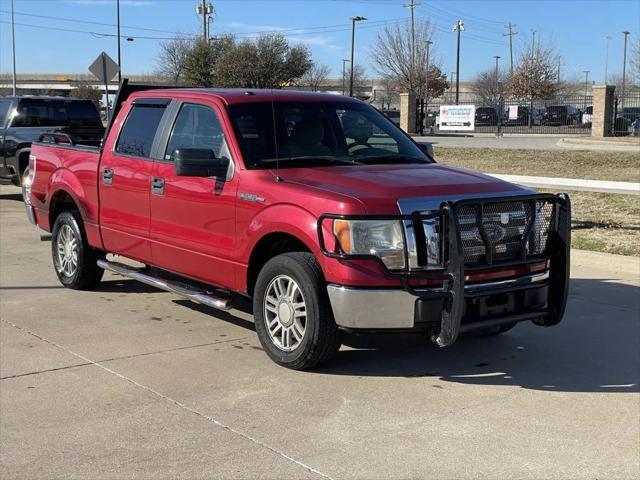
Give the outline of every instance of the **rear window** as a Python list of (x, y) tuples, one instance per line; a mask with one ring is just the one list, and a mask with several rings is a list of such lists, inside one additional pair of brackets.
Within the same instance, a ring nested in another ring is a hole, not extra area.
[(151, 149), (156, 132), (165, 110), (166, 105), (136, 104), (131, 110), (121, 131), (116, 148), (116, 152), (128, 155), (147, 158), (150, 157)]
[(56, 126), (79, 127), (103, 127), (95, 105), (89, 101), (55, 101), (34, 99), (20, 100), (17, 110), (17, 114), (12, 121), (12, 127), (45, 127)]
[(476, 113), (487, 114), (493, 114), (495, 113), (495, 109), (491, 107), (481, 107), (476, 109)]
[(0, 100), (0, 126), (4, 126), (12, 102), (9, 100)]
[(567, 107), (563, 106), (551, 106), (547, 107), (547, 112), (550, 113), (558, 113), (562, 114), (566, 113), (567, 109)]

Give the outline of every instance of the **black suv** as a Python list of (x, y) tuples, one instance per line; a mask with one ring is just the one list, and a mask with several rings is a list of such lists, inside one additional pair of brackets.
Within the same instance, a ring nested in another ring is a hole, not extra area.
[(497, 126), (499, 117), (498, 113), (496, 108), (492, 107), (478, 107), (475, 112), (475, 126)]
[(568, 105), (556, 105), (547, 107), (542, 119), (542, 124), (550, 126), (573, 125), (577, 125), (581, 123), (581, 112), (575, 107)]
[(105, 130), (93, 101), (62, 97), (29, 96), (17, 97), (0, 97), (0, 180), (8, 181), (20, 186), (28, 175), (29, 154), (32, 142), (37, 141), (41, 134), (49, 132), (65, 133), (74, 140), (86, 144), (99, 145)]

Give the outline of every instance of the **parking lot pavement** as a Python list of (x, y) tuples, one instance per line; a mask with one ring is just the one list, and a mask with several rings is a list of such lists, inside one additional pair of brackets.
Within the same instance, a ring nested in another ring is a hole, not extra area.
[(17, 188), (1, 186), (0, 199), (0, 478), (214, 478), (640, 478), (640, 271), (637, 259), (574, 252), (572, 291), (565, 322), (549, 330), (525, 324), (499, 337), (466, 338), (443, 350), (414, 339), (349, 338), (334, 362), (314, 372), (293, 372), (274, 365), (260, 349), (249, 314), (234, 310), (225, 314), (183, 301), (172, 295), (109, 274), (96, 292), (77, 292), (60, 288), (50, 263), (50, 243), (39, 241), (39, 232), (27, 223)]

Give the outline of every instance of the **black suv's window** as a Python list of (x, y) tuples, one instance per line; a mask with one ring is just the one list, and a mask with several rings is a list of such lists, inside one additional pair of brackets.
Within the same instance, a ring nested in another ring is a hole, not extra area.
[(0, 100), (0, 127), (4, 127), (6, 119), (8, 115), (12, 102), (9, 100)]
[(166, 105), (136, 104), (132, 108), (126, 120), (119, 137), (116, 148), (116, 152), (124, 154), (147, 158), (150, 156), (152, 144), (158, 127), (166, 108)]
[(210, 108), (204, 105), (188, 104), (184, 104), (181, 108), (174, 125), (164, 156), (165, 160), (172, 160), (172, 154), (176, 149), (183, 148), (200, 148), (212, 150), (217, 158), (230, 156), (228, 151), (221, 124), (215, 112)]
[(81, 127), (103, 127), (95, 105), (89, 101), (39, 100), (41, 99), (22, 99), (19, 103), (17, 109), (17, 115), (13, 118), (12, 127), (39, 127), (58, 126)]

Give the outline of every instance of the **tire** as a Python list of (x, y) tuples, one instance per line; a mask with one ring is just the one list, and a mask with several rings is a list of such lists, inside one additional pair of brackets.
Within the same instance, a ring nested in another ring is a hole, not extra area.
[(81, 216), (78, 211), (64, 211), (56, 218), (52, 231), (52, 238), (51, 242), (53, 265), (59, 280), (65, 288), (80, 290), (89, 290), (95, 288), (99, 283), (105, 271), (97, 266), (97, 261), (105, 256), (104, 252), (94, 249), (88, 245)]
[(340, 349), (342, 334), (335, 323), (326, 290), (326, 286), (320, 266), (312, 254), (303, 252), (294, 252), (279, 255), (268, 261), (258, 275), (253, 300), (253, 306), (256, 330), (259, 340), (268, 356), (276, 363), (287, 368), (298, 370), (309, 369), (329, 360)]

